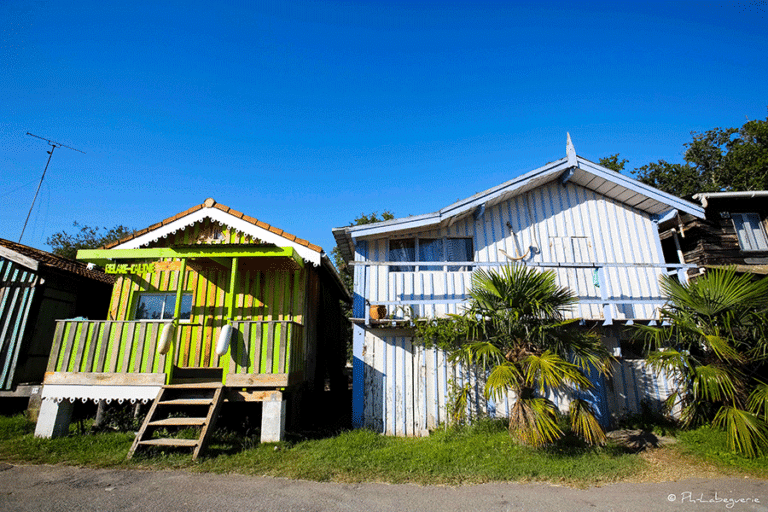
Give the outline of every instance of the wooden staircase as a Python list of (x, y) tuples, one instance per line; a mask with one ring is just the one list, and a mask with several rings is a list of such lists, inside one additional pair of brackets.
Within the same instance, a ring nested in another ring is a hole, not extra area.
[[(200, 381), (196, 379), (185, 379), (187, 382), (163, 386), (153, 403), (127, 455), (129, 460), (140, 447), (154, 446), (173, 447), (189, 447), (194, 449), (192, 459), (195, 460), (206, 447), (214, 429), (220, 406), (223, 400), (223, 387), (220, 381)], [(199, 437), (195, 439), (183, 439), (171, 437), (152, 437), (158, 429), (166, 429), (172, 432), (185, 428), (200, 428)]]

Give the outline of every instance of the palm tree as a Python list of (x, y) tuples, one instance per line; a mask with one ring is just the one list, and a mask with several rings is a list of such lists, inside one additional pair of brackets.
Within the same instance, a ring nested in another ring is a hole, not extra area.
[[(555, 273), (517, 264), (503, 267), (497, 271), (477, 270), (472, 276), (469, 307), (460, 320), (462, 342), (454, 352), (453, 359), (469, 364), (478, 364), (489, 372), (484, 392), (487, 398), (501, 399), (511, 392), (515, 398), (509, 420), (509, 432), (520, 441), (533, 446), (539, 446), (553, 442), (564, 435), (557, 422), (557, 407), (546, 397), (548, 390), (564, 390), (583, 391), (594, 387), (587, 376), (591, 370), (604, 374), (610, 370), (610, 356), (598, 337), (574, 324), (579, 319), (566, 319), (566, 314), (577, 301), (575, 294), (568, 289), (557, 285)], [(579, 398), (573, 398), (569, 410), (572, 430), (591, 444), (602, 444), (606, 438), (589, 403)]]
[(764, 381), (768, 356), (768, 277), (755, 282), (753, 274), (738, 274), (732, 269), (715, 269), (685, 285), (672, 278), (664, 277), (661, 284), (669, 302), (661, 312), (665, 327), (638, 326), (650, 350), (648, 361), (655, 369), (665, 371), (676, 380), (679, 389), (667, 399), (667, 408), (680, 407), (680, 421), (686, 428), (708, 424), (726, 430), (731, 449), (750, 457), (758, 455), (768, 447), (768, 384)]

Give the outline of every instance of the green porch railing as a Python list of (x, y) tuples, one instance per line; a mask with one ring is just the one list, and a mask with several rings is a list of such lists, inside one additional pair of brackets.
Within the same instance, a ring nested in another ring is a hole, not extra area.
[[(172, 363), (181, 366), (209, 366), (196, 357), (189, 357), (190, 345), (196, 352), (201, 350), (203, 331), (200, 326), (183, 324), (176, 328), (172, 350), (164, 356), (157, 351), (163, 328), (168, 321), (116, 321), (58, 320), (47, 371), (73, 373), (167, 373)], [(236, 385), (267, 385), (286, 386), (301, 379), (304, 373), (304, 325), (289, 321), (241, 321), (233, 323), (234, 330), (228, 353), (215, 359), (215, 365), (225, 368), (225, 380)], [(190, 338), (196, 338), (189, 344)]]

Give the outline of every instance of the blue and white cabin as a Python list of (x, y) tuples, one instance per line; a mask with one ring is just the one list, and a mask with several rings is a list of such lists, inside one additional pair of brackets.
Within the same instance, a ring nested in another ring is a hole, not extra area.
[[(560, 284), (575, 290), (580, 300), (571, 313), (589, 327), (597, 327), (614, 355), (624, 356), (610, 381), (601, 380), (592, 398), (600, 419), (606, 425), (615, 417), (638, 409), (644, 400), (661, 402), (669, 393), (670, 382), (647, 372), (641, 359), (635, 359), (624, 325), (639, 322), (655, 322), (665, 300), (658, 285), (661, 274), (677, 272), (683, 280), (689, 265), (665, 263), (657, 223), (683, 212), (702, 219), (703, 208), (577, 156), (569, 139), (566, 157), (432, 213), (366, 225), (335, 228), (334, 235), (344, 258), (354, 269), (353, 345), (354, 357), (353, 424), (393, 435), (422, 435), (446, 420), (446, 402), (452, 383), (463, 385), (469, 378), (475, 390), (471, 412), (505, 416), (511, 404), (487, 402), (482, 397), (482, 383), (474, 374), (446, 363), (445, 353), (413, 344), (404, 320), (415, 317), (431, 317), (460, 312), (467, 299), (471, 273), (478, 268), (496, 268), (513, 261), (555, 271)], [(567, 397), (552, 397), (563, 410), (567, 407)]]

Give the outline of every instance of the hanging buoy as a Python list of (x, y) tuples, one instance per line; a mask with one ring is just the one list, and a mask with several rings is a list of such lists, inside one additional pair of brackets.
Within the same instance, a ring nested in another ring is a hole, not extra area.
[(228, 351), (233, 329), (231, 325), (225, 325), (222, 329), (219, 335), (216, 346), (216, 355), (223, 356)]
[(173, 322), (169, 322), (164, 326), (159, 340), (158, 347), (158, 353), (163, 355), (167, 353), (170, 349), (173, 336), (174, 332), (174, 326)]

